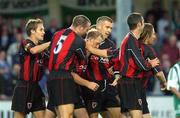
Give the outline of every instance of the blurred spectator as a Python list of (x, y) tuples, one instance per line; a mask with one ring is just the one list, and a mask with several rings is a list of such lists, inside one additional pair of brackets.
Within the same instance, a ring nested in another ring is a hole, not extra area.
[(51, 41), (52, 38), (55, 32), (59, 29), (58, 24), (58, 23), (57, 19), (51, 19), (50, 22), (49, 26), (45, 32), (44, 41), (46, 42)]
[(116, 15), (114, 14), (112, 14), (111, 17), (113, 21), (113, 25), (111, 35), (111, 37), (110, 40), (111, 38), (116, 45), (117, 39), (117, 28)]
[(12, 35), (14, 27), (13, 20), (13, 18), (12, 17), (8, 17), (6, 20), (6, 24), (9, 32), (10, 34), (11, 35)]
[(2, 32), (0, 32), (1, 33), (0, 36), (0, 45), (1, 49), (2, 49), (6, 51), (7, 51), (8, 48), (12, 41), (11, 37), (12, 39), (12, 37), (10, 35), (10, 33), (9, 33), (7, 25), (3, 24), (2, 28)]
[(0, 14), (0, 32), (2, 32), (3, 20), (3, 18)]
[(159, 45), (161, 45), (164, 39), (167, 38), (167, 32), (171, 32), (169, 31), (170, 29), (170, 17), (167, 11), (164, 11), (162, 17), (158, 20), (157, 25), (157, 31), (159, 40), (158, 41)]
[(179, 39), (180, 39), (180, 10), (179, 1), (177, 0), (173, 0), (173, 2), (172, 6), (173, 4), (172, 9), (172, 16), (173, 22), (175, 26), (175, 32)]
[(161, 52), (162, 57), (161, 55), (162, 58), (164, 54), (165, 55), (168, 55), (169, 57), (170, 63), (171, 65), (175, 64), (178, 59), (179, 59), (180, 55), (180, 50), (177, 46), (176, 43), (177, 45), (177, 38), (175, 34), (174, 33), (170, 35), (169, 39), (167, 39), (167, 41), (163, 44)]
[(7, 93), (8, 95), (7, 90), (7, 89), (9, 86), (8, 87), (10, 73), (10, 69), (6, 61), (6, 52), (4, 50), (0, 50), (0, 80), (1, 84), (0, 89), (1, 87), (0, 99), (7, 99)]
[(70, 27), (70, 26), (72, 22), (72, 16), (71, 15), (67, 15), (66, 18), (65, 22), (62, 28), (65, 28)]
[(165, 76), (167, 77), (167, 75), (172, 64), (171, 64), (169, 55), (167, 54), (163, 54), (161, 58), (162, 59), (161, 63), (162, 61), (162, 65)]
[(23, 39), (22, 33), (21, 32), (17, 32), (15, 35), (16, 42), (12, 43), (9, 47), (7, 51), (7, 59), (10, 66), (12, 67), (13, 64), (18, 63), (19, 63), (19, 62), (18, 58), (19, 60), (17, 53), (18, 53), (20, 44)]
[(156, 32), (157, 30), (157, 22), (162, 16), (164, 10), (163, 9), (161, 4), (159, 0), (154, 0), (152, 4), (152, 5), (151, 9), (147, 10), (146, 14), (145, 15), (145, 22), (149, 22), (149, 23), (153, 24), (153, 25), (155, 29)]
[[(171, 64), (169, 55), (165, 54), (163, 54), (162, 57), (162, 62), (161, 60), (162, 63), (163, 71), (166, 78), (167, 80), (167, 76), (169, 71), (172, 64)], [(162, 92), (166, 95), (171, 95), (173, 94), (169, 91), (166, 90)]]
[(20, 70), (20, 65), (18, 64), (14, 64), (12, 68), (11, 74), (11, 78), (10, 82), (11, 80), (9, 88), (9, 93), (12, 95), (14, 88), (18, 79), (18, 77)]
[(27, 36), (25, 28), (26, 22), (26, 20), (25, 19), (21, 19), (20, 22), (20, 27), (23, 37), (24, 40)]
[[(177, 19), (176, 23), (175, 27), (176, 25), (175, 29), (175, 33), (178, 37), (178, 39), (180, 39), (180, 13), (179, 15)], [(179, 14), (180, 12), (180, 11), (179, 9)]]
[[(157, 28), (156, 27), (156, 17), (154, 13), (149, 11), (148, 11), (145, 16), (145, 22), (153, 24), (154, 28)], [(155, 30), (156, 30), (157, 29), (155, 29)]]

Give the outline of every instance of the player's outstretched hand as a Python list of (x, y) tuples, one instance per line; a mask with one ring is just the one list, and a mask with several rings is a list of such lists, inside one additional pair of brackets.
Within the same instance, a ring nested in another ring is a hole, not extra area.
[(89, 82), (88, 86), (87, 86), (90, 90), (95, 91), (99, 88), (99, 85), (97, 83), (93, 82)]
[(161, 91), (162, 91), (166, 90), (167, 86), (167, 82), (160, 82), (160, 87)]
[(115, 80), (114, 79), (113, 83), (109, 84), (112, 86), (116, 86), (118, 82)]
[(115, 77), (114, 81), (109, 85), (114, 86), (116, 86), (117, 85), (120, 78), (121, 78), (120, 74), (116, 74)]
[(151, 65), (152, 67), (156, 67), (156, 66), (160, 65), (160, 62), (158, 58), (157, 58), (150, 60), (149, 58), (148, 61)]

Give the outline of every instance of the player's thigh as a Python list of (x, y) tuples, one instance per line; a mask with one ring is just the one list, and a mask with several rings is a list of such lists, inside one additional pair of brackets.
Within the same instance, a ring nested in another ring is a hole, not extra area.
[(99, 114), (103, 117), (101, 118), (111, 118), (111, 116), (110, 112), (106, 110), (106, 111), (99, 112), (101, 113)]
[(77, 118), (82, 118), (83, 115), (83, 118), (89, 118), (87, 111), (85, 108), (78, 108), (80, 109), (75, 109), (74, 112), (74, 116)]
[(129, 112), (125, 112), (127, 113), (121, 113), (121, 118), (131, 118)]
[(67, 118), (73, 115), (74, 108), (74, 104), (67, 104), (63, 105), (60, 105), (56, 108), (58, 108), (58, 112), (59, 112), (61, 117), (63, 118)]
[(151, 117), (150, 113), (146, 113), (148, 114), (143, 114), (143, 118), (151, 118)]
[(41, 111), (37, 111), (33, 112), (33, 116), (36, 118), (44, 118), (45, 116), (45, 111), (43, 110), (39, 110)]
[(90, 113), (90, 118), (98, 118), (98, 113), (92, 113), (91, 115)]
[(121, 111), (120, 107), (110, 107), (112, 108), (107, 108), (107, 109), (110, 113), (112, 117), (113, 118), (120, 118), (121, 116), (121, 112), (119, 111)]
[(14, 112), (14, 118), (25, 118), (25, 114), (20, 112)]
[(129, 110), (129, 112), (132, 118), (142, 118), (142, 111), (140, 110)]
[(56, 115), (53, 111), (46, 109), (45, 114), (45, 118), (56, 118)]

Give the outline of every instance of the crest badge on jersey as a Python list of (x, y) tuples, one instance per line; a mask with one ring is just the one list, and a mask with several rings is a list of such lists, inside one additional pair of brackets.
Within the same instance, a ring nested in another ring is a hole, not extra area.
[(96, 102), (92, 102), (92, 107), (93, 109), (97, 107), (98, 103)]
[(31, 109), (32, 105), (32, 103), (28, 102), (27, 104), (27, 108), (30, 109)]

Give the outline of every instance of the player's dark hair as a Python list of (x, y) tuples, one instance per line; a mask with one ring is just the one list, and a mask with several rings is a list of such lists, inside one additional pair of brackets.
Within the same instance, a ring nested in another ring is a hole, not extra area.
[(127, 20), (127, 24), (128, 24), (130, 30), (134, 30), (137, 26), (137, 25), (140, 21), (141, 24), (143, 22), (143, 18), (141, 14), (139, 13), (132, 13), (128, 16)]

